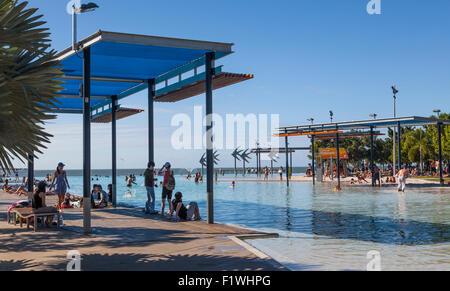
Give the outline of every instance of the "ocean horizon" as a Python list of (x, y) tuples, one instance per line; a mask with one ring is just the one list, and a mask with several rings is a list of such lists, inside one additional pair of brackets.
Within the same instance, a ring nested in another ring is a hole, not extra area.
[[(131, 175), (129, 174), (142, 175), (146, 168), (132, 168), (130, 169), (117, 169), (117, 175), (120, 176)], [(175, 175), (185, 175), (189, 170), (192, 173), (201, 172), (203, 168), (173, 168)], [(91, 176), (111, 176), (113, 170), (109, 169), (91, 169)], [(52, 174), (56, 170), (56, 166), (55, 169), (43, 169), (35, 170), (34, 173), (35, 177), (43, 177), (48, 174)], [(83, 176), (83, 170), (81, 169), (66, 169), (67, 176)], [(305, 173), (307, 168), (308, 167), (293, 167), (293, 173), (296, 174)], [(215, 170), (223, 170), (229, 174), (234, 172), (234, 168), (230, 167), (215, 167)], [(29, 175), (26, 168), (22, 169), (16, 169), (21, 177)], [(274, 167), (274, 171), (278, 170), (280, 166)], [(206, 176), (206, 166), (203, 170), (203, 172)], [(246, 167), (246, 169), (253, 169), (257, 167)], [(242, 171), (242, 167), (237, 169), (238, 171)], [(10, 176), (14, 176), (14, 173), (11, 173)], [(155, 168), (158, 170), (160, 168)]]

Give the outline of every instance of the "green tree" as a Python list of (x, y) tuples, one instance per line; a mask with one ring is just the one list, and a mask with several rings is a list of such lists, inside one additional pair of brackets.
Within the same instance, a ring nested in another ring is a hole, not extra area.
[[(439, 148), (437, 128), (434, 124), (430, 126), (426, 126), (426, 133), (429, 137), (431, 141), (430, 150), (432, 153), (432, 159), (436, 160), (438, 157), (438, 152)], [(441, 134), (441, 138), (442, 154), (443, 160), (450, 160), (450, 126), (442, 126)], [(443, 113), (439, 115), (439, 119), (450, 120), (450, 113)], [(432, 118), (436, 118), (436, 116), (432, 116)]]
[(407, 153), (409, 161), (419, 163), (421, 172), (423, 172), (424, 166), (424, 158), (430, 158), (431, 149), (431, 141), (429, 137), (426, 133), (422, 128), (417, 128), (419, 129), (412, 130), (407, 133), (405, 139), (404, 148)]
[(56, 117), (46, 112), (57, 107), (57, 101), (55, 97), (60, 90), (61, 81), (56, 80), (61, 74), (59, 63), (54, 59), (55, 51), (49, 50), (50, 44), (48, 29), (41, 26), (46, 23), (40, 20), (43, 15), (35, 15), (37, 9), (27, 9), (28, 2), (20, 2), (16, 0), (0, 0), (0, 134), (0, 167), (7, 172), (14, 168), (12, 161), (16, 158), (22, 162), (26, 159), (28, 154), (42, 153), (41, 149), (45, 148), (45, 143), (49, 143), (50, 134), (46, 133), (43, 127), (46, 121)]

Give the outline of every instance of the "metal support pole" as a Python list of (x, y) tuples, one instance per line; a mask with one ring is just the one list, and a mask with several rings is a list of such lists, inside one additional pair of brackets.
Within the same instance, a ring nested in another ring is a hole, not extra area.
[(33, 155), (29, 154), (28, 157), (28, 176), (27, 183), (28, 199), (30, 200), (32, 199), (34, 182), (34, 159)]
[[(394, 126), (393, 129), (393, 176), (397, 175), (396, 174), (396, 150), (395, 144), (396, 142), (396, 130)], [(393, 98), (393, 102), (394, 118), (396, 118), (396, 95), (394, 94)], [(401, 170), (399, 169), (397, 169), (397, 170)]]
[(339, 191), (340, 187), (340, 161), (339, 144), (339, 133), (336, 133), (336, 151), (337, 155), (336, 160), (337, 180), (338, 181), (337, 188)]
[(112, 115), (112, 199), (111, 203), (112, 202), (113, 207), (117, 207), (117, 151), (117, 139), (116, 134), (117, 136), (116, 120), (117, 100), (117, 96), (113, 96), (111, 97), (112, 105), (111, 109)]
[(91, 193), (90, 189), (91, 181), (91, 116), (90, 95), (90, 61), (91, 63), (90, 47), (83, 48), (83, 121), (83, 230), (85, 234), (91, 233)]
[(257, 177), (259, 177), (259, 157), (258, 150), (257, 148), (256, 155), (256, 165)]
[(398, 164), (397, 169), (400, 170), (401, 168), (401, 138), (401, 134), (400, 129), (401, 131), (400, 122), (397, 122), (397, 126), (398, 130), (397, 135), (397, 139), (398, 157)]
[(150, 79), (146, 82), (148, 82), (148, 161), (154, 161), (154, 110), (153, 103), (155, 95), (155, 79)]
[[(287, 186), (289, 186), (289, 167), (288, 150), (288, 137), (286, 134), (285, 139), (285, 148), (286, 164), (286, 171), (285, 169), (286, 174), (286, 178)], [(287, 132), (286, 133), (287, 135)]]
[(72, 8), (72, 50), (76, 51), (78, 49), (77, 40), (77, 14), (75, 10), (75, 5), (73, 5)]
[(315, 146), (314, 135), (311, 136), (312, 152), (312, 177), (313, 185), (315, 185)]
[(294, 153), (290, 152), (290, 177), (292, 177), (293, 173), (293, 154)]
[(206, 143), (207, 151), (206, 149), (207, 172), (207, 218), (208, 224), (214, 224), (213, 192), (214, 172), (213, 149), (212, 117), (213, 110), (212, 101), (212, 80), (215, 73), (214, 70), (214, 62), (215, 56), (214, 52), (207, 52), (206, 55), (206, 61), (205, 65), (206, 79), (205, 78), (206, 90)]
[(373, 126), (371, 126), (370, 129), (370, 163), (372, 178), (372, 187), (376, 186), (375, 185), (374, 168), (374, 139)]
[(441, 133), (442, 123), (438, 123), (437, 125), (438, 137), (438, 154), (439, 164), (440, 186), (444, 186), (443, 172), (442, 159), (442, 150)]

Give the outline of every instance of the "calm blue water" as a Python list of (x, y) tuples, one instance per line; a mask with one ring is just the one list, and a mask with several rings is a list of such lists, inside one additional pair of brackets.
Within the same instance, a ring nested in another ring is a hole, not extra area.
[[(331, 185), (318, 185), (313, 187), (311, 183), (292, 183), (289, 189), (282, 183), (237, 182), (234, 189), (230, 187), (230, 181), (215, 183), (215, 221), (267, 231), (280, 233), (281, 237), (277, 239), (253, 240), (252, 244), (293, 269), (364, 269), (367, 262), (366, 253), (370, 250), (379, 250), (386, 255), (384, 269), (405, 269), (424, 268), (424, 264), (432, 269), (450, 269), (450, 189), (434, 190), (409, 190), (404, 194), (400, 194), (388, 188), (373, 190), (369, 188), (348, 188), (341, 192), (334, 192)], [(206, 183), (195, 184), (192, 179), (188, 180), (181, 176), (176, 176), (176, 191), (182, 192), (185, 202), (195, 201), (199, 203), (201, 215), (206, 218)], [(136, 183), (131, 189), (126, 187), (124, 175), (118, 178), (118, 203), (136, 207), (144, 207), (146, 199), (143, 177), (138, 176)], [(68, 177), (72, 187), (70, 193), (82, 195), (82, 177)], [(91, 184), (101, 184), (105, 190), (111, 178), (100, 177)], [(157, 209), (160, 209), (161, 188), (156, 188)]]

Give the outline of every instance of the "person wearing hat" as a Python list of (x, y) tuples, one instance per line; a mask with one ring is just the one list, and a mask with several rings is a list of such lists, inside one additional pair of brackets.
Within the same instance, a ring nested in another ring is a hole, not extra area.
[(175, 187), (175, 179), (173, 173), (171, 169), (171, 164), (168, 162), (166, 162), (163, 167), (164, 168), (166, 169), (164, 176), (162, 188), (162, 206), (161, 215), (164, 215), (165, 205), (165, 200), (167, 199), (169, 206), (170, 211), (167, 213), (172, 216), (173, 209), (172, 202), (171, 204), (172, 192)]
[(55, 172), (53, 176), (51, 184), (49, 188), (49, 192), (51, 191), (54, 185), (55, 185), (55, 191), (54, 191), (58, 196), (58, 209), (60, 209), (63, 202), (65, 198), (65, 195), (67, 191), (67, 188), (71, 189), (70, 188), (67, 178), (66, 172), (64, 170), (65, 163), (59, 162)]
[(147, 166), (147, 168), (143, 174), (145, 178), (145, 188), (146, 186), (148, 200), (147, 200), (144, 212), (147, 214), (154, 214), (158, 213), (155, 209), (155, 191), (154, 193), (155, 181), (158, 181), (157, 180), (154, 176), (154, 171), (155, 163), (152, 161), (150, 161)]

